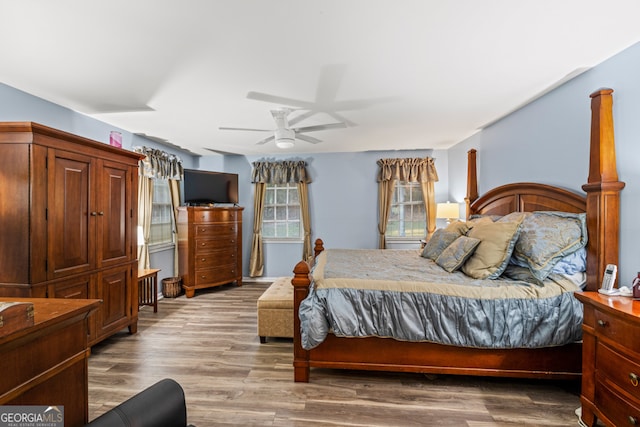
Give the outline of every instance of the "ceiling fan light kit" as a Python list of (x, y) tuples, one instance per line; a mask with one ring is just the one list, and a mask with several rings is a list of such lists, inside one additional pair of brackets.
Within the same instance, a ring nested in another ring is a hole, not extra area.
[(295, 131), (291, 129), (280, 128), (275, 130), (275, 141), (277, 147), (283, 149), (292, 148), (295, 144)]

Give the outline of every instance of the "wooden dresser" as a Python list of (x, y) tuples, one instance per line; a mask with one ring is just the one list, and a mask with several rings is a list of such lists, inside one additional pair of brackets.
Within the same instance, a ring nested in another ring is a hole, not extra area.
[(0, 204), (0, 289), (0, 297), (96, 298), (105, 303), (91, 316), (89, 327), (89, 345), (93, 344), (126, 327), (136, 333), (138, 314), (137, 281), (137, 201), (138, 161), (142, 155), (31, 122), (0, 123), (0, 160), (2, 200)]
[(186, 297), (190, 298), (194, 296), (196, 289), (207, 288), (234, 282), (240, 287), (242, 282), (242, 207), (179, 207), (177, 225), (178, 231), (179, 273), (182, 279)]
[(0, 405), (64, 406), (65, 427), (83, 427), (88, 421), (88, 366), (87, 361), (90, 351), (88, 345), (88, 317), (90, 312), (99, 308), (101, 301), (93, 299), (15, 298), (0, 298), (3, 301), (19, 301), (33, 303), (34, 313), (34, 325), (0, 337)]
[(581, 400), (583, 423), (593, 427), (598, 419), (611, 426), (640, 425), (640, 301), (634, 301), (628, 297), (605, 296), (595, 292), (582, 292), (575, 295), (584, 304), (583, 343), (583, 370)]

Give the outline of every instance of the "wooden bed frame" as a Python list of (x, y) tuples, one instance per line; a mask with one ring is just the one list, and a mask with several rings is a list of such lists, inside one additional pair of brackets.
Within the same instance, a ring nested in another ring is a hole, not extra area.
[[(376, 337), (356, 338), (337, 337), (331, 333), (317, 348), (305, 350), (301, 347), (300, 328), (298, 309), (301, 301), (307, 296), (310, 283), (310, 265), (302, 260), (295, 267), (292, 282), (294, 289), (294, 376), (295, 382), (309, 382), (310, 367), (364, 370), (507, 377), (568, 379), (578, 379), (581, 375), (581, 343), (574, 343), (563, 346), (534, 349), (484, 349), (450, 346), (427, 342), (408, 342)], [(493, 189), (478, 199), (476, 171), (476, 150), (468, 152), (467, 214), (504, 214), (515, 211), (552, 210), (575, 212), (586, 212), (588, 233), (587, 260), (587, 290), (596, 290), (607, 263), (618, 264), (619, 212), (619, 193), (625, 185), (617, 177), (612, 114), (612, 89), (602, 89), (591, 94), (592, 115), (589, 171), (588, 182), (582, 187), (587, 197), (557, 187), (531, 183), (509, 184)], [(315, 249), (316, 257), (323, 249), (323, 242), (318, 238)]]

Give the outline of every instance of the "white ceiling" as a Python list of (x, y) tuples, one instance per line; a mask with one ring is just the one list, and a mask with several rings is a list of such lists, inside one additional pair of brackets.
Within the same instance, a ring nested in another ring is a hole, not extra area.
[[(281, 105), (247, 98), (250, 91), (303, 101), (308, 109), (293, 112), (290, 119), (311, 109), (336, 113), (354, 124), (350, 127), (308, 134), (324, 141), (318, 145), (298, 140), (290, 152), (300, 153), (406, 149), (448, 148), (559, 83), (640, 41), (640, 0), (293, 0), (0, 0), (0, 81), (14, 87), (130, 131), (155, 137), (205, 156), (212, 151), (262, 155), (283, 152), (272, 143), (255, 145), (270, 133), (218, 130), (219, 126), (274, 129), (270, 109)], [(336, 122), (330, 114), (317, 113), (295, 124), (301, 126)]]

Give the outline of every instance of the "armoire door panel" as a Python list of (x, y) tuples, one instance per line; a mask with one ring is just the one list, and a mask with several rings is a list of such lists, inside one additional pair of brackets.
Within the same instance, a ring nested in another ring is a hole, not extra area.
[(104, 162), (99, 172), (100, 176), (100, 199), (98, 203), (97, 229), (98, 249), (98, 266), (102, 267), (125, 261), (130, 257), (131, 246), (129, 244), (128, 234), (131, 226), (130, 209), (129, 200), (127, 196), (130, 192), (130, 178), (131, 170), (128, 166), (110, 162)]
[(52, 149), (49, 164), (49, 194), (51, 198), (49, 202), (48, 223), (48, 233), (51, 238), (48, 249), (49, 255), (49, 278), (57, 278), (72, 274), (88, 271), (95, 266), (93, 243), (95, 232), (94, 224), (95, 218), (90, 187), (93, 164), (90, 157), (75, 154)]
[(90, 297), (102, 299), (103, 302), (100, 308), (95, 312), (96, 320), (96, 338), (99, 339), (104, 335), (108, 335), (127, 326), (132, 315), (131, 310), (131, 288), (132, 284), (131, 273), (132, 266), (125, 266), (104, 271), (98, 274), (96, 293)]

